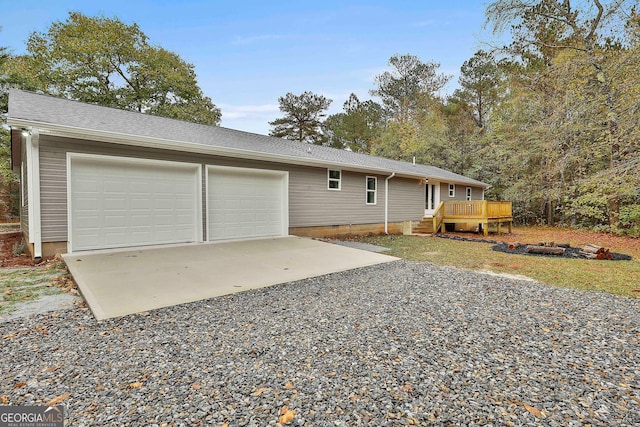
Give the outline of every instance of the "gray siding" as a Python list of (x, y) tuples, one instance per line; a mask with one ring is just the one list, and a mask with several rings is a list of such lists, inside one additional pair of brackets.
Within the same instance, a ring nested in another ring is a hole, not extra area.
[(472, 187), (472, 200), (482, 200), (482, 187), (476, 187), (468, 185), (460, 184), (456, 183), (455, 192), (455, 197), (449, 197), (449, 182), (441, 182), (440, 187), (441, 195), (441, 201), (466, 201), (466, 187)]
[(389, 182), (389, 222), (399, 222), (408, 220), (417, 221), (421, 220), (424, 216), (425, 211), (426, 191), (425, 184), (417, 180), (401, 178), (392, 178)]
[[(366, 205), (366, 174), (343, 171), (341, 191), (327, 190), (327, 169), (205, 155), (166, 150), (152, 149), (40, 135), (40, 161), (42, 238), (43, 242), (67, 241), (66, 153), (70, 152), (132, 157), (198, 163), (203, 166), (203, 222), (206, 223), (205, 186), (206, 165), (217, 165), (289, 171), (289, 227), (295, 227), (380, 223), (384, 222), (384, 176), (378, 176), (377, 205)], [(424, 212), (424, 186), (417, 180), (395, 178), (390, 180), (390, 201), (389, 222), (421, 219)], [(203, 223), (203, 237), (207, 235), (206, 225)]]

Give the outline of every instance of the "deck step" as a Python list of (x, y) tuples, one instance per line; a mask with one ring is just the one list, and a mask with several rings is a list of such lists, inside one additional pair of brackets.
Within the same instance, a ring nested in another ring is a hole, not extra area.
[(433, 223), (432, 218), (425, 218), (414, 226), (412, 231), (413, 233), (426, 234), (432, 234), (433, 232)]

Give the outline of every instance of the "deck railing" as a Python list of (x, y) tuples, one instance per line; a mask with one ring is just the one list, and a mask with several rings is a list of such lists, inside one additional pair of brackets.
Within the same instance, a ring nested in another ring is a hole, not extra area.
[(451, 201), (441, 202), (433, 213), (433, 232), (438, 232), (444, 222), (461, 222), (465, 220), (472, 222), (476, 220), (481, 223), (496, 222), (504, 222), (500, 220), (510, 220), (512, 217), (512, 202), (508, 201), (494, 201), (481, 200), (477, 201)]
[(482, 200), (478, 201), (468, 201), (442, 202), (444, 205), (444, 217), (454, 219), (460, 218), (469, 219), (487, 219), (506, 218), (512, 216), (512, 203), (509, 201), (493, 201)]

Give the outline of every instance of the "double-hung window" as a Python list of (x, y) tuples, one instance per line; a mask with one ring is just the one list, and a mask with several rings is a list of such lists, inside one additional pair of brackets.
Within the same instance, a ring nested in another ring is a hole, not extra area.
[(367, 176), (366, 179), (366, 205), (375, 205), (377, 201), (377, 177)]
[(449, 197), (455, 197), (455, 184), (451, 183), (448, 186), (448, 193)]
[(341, 189), (341, 171), (339, 170), (330, 170), (329, 168), (328, 173), (328, 189), (331, 190), (340, 191)]
[(472, 188), (470, 187), (466, 187), (466, 199), (467, 201), (471, 201), (472, 199)]

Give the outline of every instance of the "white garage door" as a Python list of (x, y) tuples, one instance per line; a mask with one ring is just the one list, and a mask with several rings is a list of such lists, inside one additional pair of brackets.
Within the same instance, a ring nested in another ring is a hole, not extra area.
[(200, 166), (175, 162), (153, 161), (105, 156), (87, 156), (69, 154), (69, 234), (72, 251), (198, 241), (201, 234)]
[(287, 172), (209, 166), (207, 190), (208, 196), (208, 237), (210, 241), (248, 238), (257, 237), (286, 236), (288, 232), (288, 217)]

